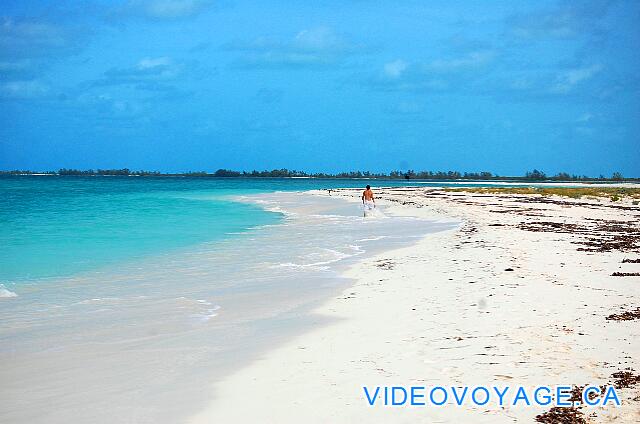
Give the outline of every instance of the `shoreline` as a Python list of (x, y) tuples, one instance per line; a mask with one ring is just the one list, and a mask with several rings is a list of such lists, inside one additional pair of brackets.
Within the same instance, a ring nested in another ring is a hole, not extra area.
[[(369, 257), (392, 246), (409, 245), (414, 240), (403, 237), (416, 231), (436, 231), (448, 225), (400, 219), (373, 222), (363, 221), (358, 208), (346, 201), (309, 196), (305, 192), (246, 194), (235, 200), (284, 214), (284, 219), (212, 244), (201, 244), (177, 254), (169, 253), (94, 272), (63, 278), (50, 285), (34, 285), (19, 292), (17, 299), (5, 299), (4, 320), (0, 337), (10, 342), (4, 350), (11, 366), (3, 368), (2, 379), (7, 382), (0, 391), (5, 402), (0, 419), (15, 422), (118, 422), (135, 417), (136, 422), (170, 423), (181, 422), (208, 404), (209, 394), (204, 388), (249, 364), (273, 348), (326, 323), (311, 315), (310, 311), (350, 286), (352, 282), (342, 277), (342, 271), (361, 257)], [(27, 398), (23, 391), (24, 386), (34, 388)], [(50, 410), (51, 401), (57, 403), (56, 410)], [(75, 387), (91, 387), (81, 392)]]
[[(637, 321), (606, 319), (638, 305), (640, 298), (636, 276), (612, 277), (615, 272), (635, 273), (640, 266), (621, 262), (625, 258), (638, 258), (638, 250), (623, 254), (606, 240), (589, 253), (587, 234), (595, 230), (587, 227), (580, 235), (580, 226), (599, 220), (626, 221), (638, 218), (637, 212), (610, 208), (596, 201), (565, 199), (561, 202), (537, 203), (533, 195), (523, 204), (522, 196), (449, 193), (420, 187), (377, 189), (390, 214), (411, 214), (425, 218), (443, 217), (463, 219), (461, 228), (427, 235), (413, 246), (388, 251), (352, 265), (343, 275), (355, 283), (311, 313), (331, 324), (313, 329), (264, 354), (246, 367), (213, 386), (212, 403), (188, 422), (253, 420), (263, 422), (418, 422), (494, 422), (533, 421), (545, 408), (508, 407), (501, 409), (462, 407), (419, 408), (369, 408), (362, 393), (362, 385), (377, 386), (400, 384), (442, 385), (507, 384), (515, 385), (602, 384), (613, 381), (611, 375), (628, 367), (638, 370), (640, 364), (633, 354), (639, 350)], [(629, 423), (640, 417), (639, 386), (619, 389), (623, 406), (583, 410), (591, 422), (605, 422), (615, 418)], [(331, 190), (332, 196), (353, 197), (355, 190)], [(538, 225), (534, 222), (560, 222), (560, 227)]]

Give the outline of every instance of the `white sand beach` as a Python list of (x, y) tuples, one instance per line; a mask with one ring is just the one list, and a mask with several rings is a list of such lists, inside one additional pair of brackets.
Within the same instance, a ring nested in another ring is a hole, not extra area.
[[(623, 263), (623, 259), (640, 259), (640, 208), (629, 201), (590, 200), (526, 195), (476, 194), (415, 187), (377, 190), (378, 202), (388, 214), (444, 219), (458, 218), (463, 222), (458, 229), (431, 234), (412, 246), (387, 252), (354, 265), (347, 274), (355, 283), (316, 309), (312, 315), (324, 323), (265, 353), (244, 368), (203, 390), (210, 391), (211, 403), (191, 419), (191, 423), (236, 422), (284, 423), (417, 423), (481, 423), (532, 422), (549, 407), (452, 406), (400, 407), (368, 406), (362, 386), (461, 385), (595, 385), (617, 384), (612, 374), (632, 368), (631, 377), (640, 372), (640, 319), (616, 320), (610, 315), (637, 311), (640, 304), (640, 276), (626, 275), (640, 273), (640, 263)], [(640, 422), (640, 386), (618, 382), (621, 407), (579, 409), (576, 416), (589, 422)], [(330, 194), (358, 201), (358, 190), (335, 190)]]

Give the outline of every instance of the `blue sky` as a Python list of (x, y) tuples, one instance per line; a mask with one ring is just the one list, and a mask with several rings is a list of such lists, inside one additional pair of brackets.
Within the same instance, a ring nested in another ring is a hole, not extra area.
[(282, 168), (330, 172), (348, 170), (388, 171), (392, 169), (486, 171), (517, 176), (532, 168), (596, 176), (619, 171), (628, 176), (640, 176), (640, 25), (640, 1), (335, 1), (147, 0), (115, 1), (3, 1), (0, 9), (0, 169), (125, 168), (167, 171)]

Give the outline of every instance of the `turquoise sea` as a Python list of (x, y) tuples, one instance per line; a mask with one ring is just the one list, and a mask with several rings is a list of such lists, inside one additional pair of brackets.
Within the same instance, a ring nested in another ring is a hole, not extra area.
[[(133, 177), (70, 177), (48, 176), (14, 176), (0, 178), (0, 283), (5, 285), (74, 274), (158, 253), (228, 238), (253, 227), (277, 222), (282, 216), (264, 210), (255, 205), (230, 201), (230, 196), (279, 191), (288, 191), (345, 187), (360, 187), (368, 182), (362, 180), (181, 178), (171, 177), (137, 178)], [(373, 181), (373, 185), (407, 185), (406, 181)]]

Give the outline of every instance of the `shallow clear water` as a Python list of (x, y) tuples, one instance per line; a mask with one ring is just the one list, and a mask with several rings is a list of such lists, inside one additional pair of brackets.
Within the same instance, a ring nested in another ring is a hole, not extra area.
[(53, 176), (0, 176), (0, 282), (10, 291), (12, 286), (23, 282), (75, 274), (204, 243), (231, 238), (253, 227), (277, 222), (282, 216), (267, 212), (253, 204), (231, 202), (229, 196), (280, 191), (292, 191), (346, 187), (362, 187), (369, 182), (373, 187), (414, 185), (425, 186), (461, 185), (451, 183), (398, 180), (310, 179), (210, 178), (152, 177), (75, 177)]
[[(228, 201), (228, 196), (262, 192), (287, 191), (343, 187), (359, 187), (366, 183), (361, 180), (271, 179), (229, 179), (156, 177), (152, 178), (112, 177), (0, 176), (0, 284), (9, 285), (31, 280), (68, 275), (205, 242), (225, 239), (253, 227), (276, 222), (281, 218), (278, 214), (268, 213), (254, 205)], [(375, 181), (374, 185), (406, 185), (406, 181)]]
[[(256, 357), (266, 349), (311, 326), (326, 324), (325, 318), (308, 313), (313, 306), (337, 293), (349, 283), (339, 275), (342, 268), (383, 250), (410, 245), (416, 238), (455, 226), (450, 222), (435, 222), (406, 217), (363, 218), (357, 204), (338, 199), (314, 196), (292, 190), (362, 185), (361, 181), (257, 181), (150, 179), (64, 179), (48, 182), (13, 181), (3, 186), (13, 206), (21, 204), (22, 216), (5, 204), (2, 211), (3, 229), (3, 253), (10, 254), (14, 281), (5, 279), (7, 290), (18, 296), (0, 298), (0, 382), (0, 422), (105, 422), (173, 423), (199, 410), (213, 394), (211, 384)], [(32, 260), (41, 260), (33, 270), (25, 274)]]

